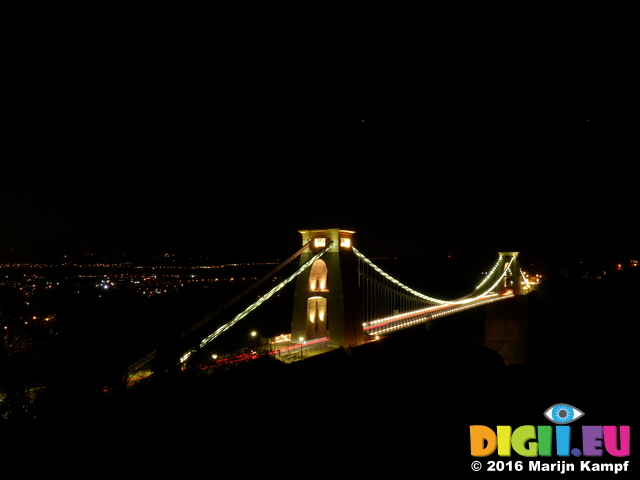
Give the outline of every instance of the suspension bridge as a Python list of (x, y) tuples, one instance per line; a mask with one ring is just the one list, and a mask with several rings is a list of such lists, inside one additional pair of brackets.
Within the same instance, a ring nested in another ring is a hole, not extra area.
[[(334, 229), (300, 230), (302, 237), (302, 247), (278, 266), (241, 293), (180, 334), (180, 349), (175, 356), (176, 365), (182, 365), (214, 340), (240, 322), (288, 285), (295, 282), (295, 291), (290, 335), (282, 336), (287, 341), (273, 351), (285, 352), (290, 349), (307, 349), (321, 345), (330, 345), (334, 347), (349, 347), (361, 345), (381, 336), (473, 308), (509, 299), (521, 294), (529, 288), (528, 281), (518, 266), (518, 252), (499, 252), (496, 262), (472, 291), (462, 297), (454, 299), (441, 299), (416, 291), (384, 271), (357, 249), (353, 243), (354, 231)], [(231, 319), (211, 332), (207, 327), (214, 318), (295, 261), (299, 263), (297, 269)], [(130, 378), (143, 369), (148, 369), (159, 352), (153, 351), (128, 368)]]

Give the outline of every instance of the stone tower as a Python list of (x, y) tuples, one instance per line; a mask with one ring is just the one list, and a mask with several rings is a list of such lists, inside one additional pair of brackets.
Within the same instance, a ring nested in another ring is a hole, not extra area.
[(352, 250), (353, 231), (332, 228), (317, 230), (300, 230), (303, 246), (310, 242), (310, 246), (301, 254), (300, 265), (304, 264), (320, 251), (330, 245), (329, 250), (297, 277), (294, 301), (291, 334), (291, 342), (307, 341), (319, 338), (329, 337), (331, 345), (345, 347), (359, 345), (365, 342), (365, 336), (362, 327), (362, 303), (356, 270), (357, 259)]

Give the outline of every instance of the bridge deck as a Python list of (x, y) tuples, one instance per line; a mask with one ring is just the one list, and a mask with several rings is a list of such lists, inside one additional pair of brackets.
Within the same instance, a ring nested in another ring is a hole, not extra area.
[(454, 303), (429, 307), (367, 322), (363, 326), (365, 333), (369, 335), (376, 335), (385, 334), (419, 324), (427, 322), (433, 319), (448, 315), (489, 303), (513, 297), (513, 294), (507, 295), (489, 294), (472, 302), (461, 304)]

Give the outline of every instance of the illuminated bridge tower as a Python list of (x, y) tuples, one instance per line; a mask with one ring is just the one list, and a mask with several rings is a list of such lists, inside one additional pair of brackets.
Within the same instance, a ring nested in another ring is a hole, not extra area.
[(501, 271), (505, 270), (511, 260), (511, 264), (508, 272), (503, 279), (501, 290), (497, 293), (503, 294), (508, 289), (512, 290), (515, 295), (522, 295), (522, 287), (519, 264), (517, 256), (519, 252), (499, 252), (500, 257), (502, 260), (502, 266)]
[(306, 341), (320, 338), (329, 337), (332, 345), (345, 347), (359, 345), (366, 341), (362, 326), (362, 303), (356, 271), (357, 258), (352, 250), (352, 236), (356, 232), (334, 228), (318, 230), (301, 230), (303, 246), (311, 241), (310, 247), (301, 254), (300, 265), (304, 264), (312, 257), (327, 246), (331, 245), (328, 251), (297, 277), (294, 301), (291, 333), (293, 342), (299, 342), (301, 337)]
[(511, 262), (507, 273), (500, 284), (496, 286), (496, 293), (502, 294), (511, 290), (516, 297), (505, 302), (490, 303), (486, 308), (484, 345), (494, 350), (500, 354), (507, 365), (521, 364), (527, 361), (530, 356), (527, 296), (522, 295), (522, 287), (519, 263), (517, 258), (518, 252), (499, 252), (502, 262), (499, 274), (503, 272)]

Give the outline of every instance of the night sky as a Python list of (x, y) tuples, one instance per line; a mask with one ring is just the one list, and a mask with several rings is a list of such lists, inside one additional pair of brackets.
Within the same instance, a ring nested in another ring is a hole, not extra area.
[(362, 29), (336, 22), (312, 28), (307, 23), (263, 22), (258, 14), (253, 20), (221, 19), (196, 25), (174, 22), (117, 25), (89, 25), (73, 30), (61, 28), (52, 36), (23, 33), (7, 39), (0, 83), (0, 252), (55, 257), (70, 252), (112, 253), (202, 251), (215, 255), (245, 258), (284, 258), (300, 245), (299, 229), (337, 227), (356, 231), (356, 246), (367, 255), (427, 256), (454, 253), (494, 253), (503, 249), (542, 253), (564, 250), (634, 250), (640, 242), (637, 220), (637, 156), (634, 139), (637, 110), (632, 112), (633, 37), (628, 29), (595, 23), (492, 24), (431, 19), (408, 26), (374, 24)]

